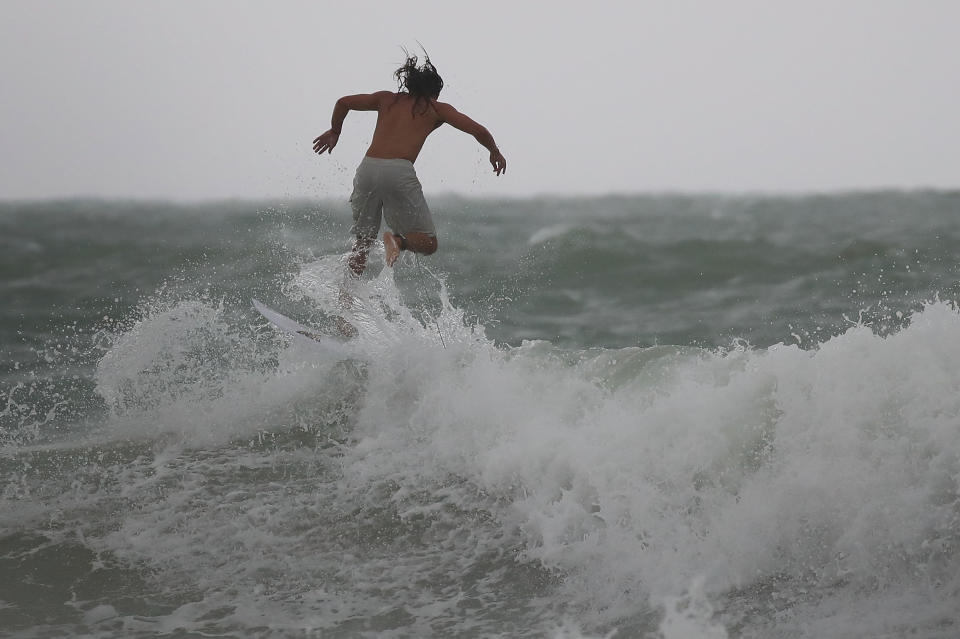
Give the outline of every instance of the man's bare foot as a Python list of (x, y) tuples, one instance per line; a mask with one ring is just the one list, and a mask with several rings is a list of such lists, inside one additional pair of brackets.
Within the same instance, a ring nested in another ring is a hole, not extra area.
[(395, 235), (390, 232), (385, 232), (383, 235), (383, 240), (385, 248), (386, 260), (386, 265), (392, 267), (400, 253), (401, 249), (400, 243)]

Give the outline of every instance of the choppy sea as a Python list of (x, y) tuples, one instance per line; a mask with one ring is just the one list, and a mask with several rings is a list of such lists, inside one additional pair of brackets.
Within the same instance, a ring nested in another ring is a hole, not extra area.
[[(914, 191), (797, 196), (631, 196), (507, 199), (431, 198), (441, 250), (429, 258), (404, 255), (394, 269), (383, 268), (382, 246), (374, 250), (366, 276), (341, 296), (350, 215), (344, 202), (225, 202), (189, 205), (162, 202), (81, 200), (0, 203), (0, 637), (331, 637), (957, 638), (960, 629), (960, 192)], [(249, 304), (253, 297), (320, 331), (333, 331), (339, 313), (359, 329), (347, 359), (310, 349), (273, 329)]]

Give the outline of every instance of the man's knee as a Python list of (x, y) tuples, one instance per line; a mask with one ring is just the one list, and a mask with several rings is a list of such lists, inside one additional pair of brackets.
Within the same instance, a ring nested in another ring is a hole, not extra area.
[(405, 237), (407, 249), (416, 253), (424, 255), (430, 255), (437, 251), (438, 245), (436, 236), (420, 232), (409, 232)]

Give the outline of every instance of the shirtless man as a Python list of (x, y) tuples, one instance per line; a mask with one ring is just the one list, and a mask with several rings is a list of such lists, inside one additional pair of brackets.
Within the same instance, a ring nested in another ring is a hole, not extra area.
[(315, 153), (332, 152), (338, 141), (344, 119), (350, 110), (379, 112), (372, 142), (357, 170), (350, 200), (354, 219), (352, 231), (357, 239), (348, 262), (351, 271), (359, 277), (363, 272), (368, 253), (379, 231), (382, 215), (391, 230), (383, 234), (387, 265), (392, 266), (401, 251), (407, 250), (426, 255), (434, 254), (438, 245), (433, 221), (413, 166), (427, 137), (445, 122), (475, 137), (490, 153), (489, 160), (497, 176), (506, 171), (506, 162), (488, 130), (450, 105), (437, 101), (444, 82), (428, 58), (418, 68), (416, 56), (410, 56), (396, 74), (399, 90), (345, 96), (336, 101), (329, 130), (313, 140)]

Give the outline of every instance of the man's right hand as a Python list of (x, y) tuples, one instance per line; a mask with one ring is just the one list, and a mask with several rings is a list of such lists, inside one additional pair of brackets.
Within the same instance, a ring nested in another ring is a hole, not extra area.
[(490, 152), (490, 162), (496, 175), (500, 175), (506, 172), (506, 161), (502, 154), (498, 149)]
[(313, 149), (317, 154), (321, 154), (325, 152), (332, 153), (333, 148), (336, 146), (339, 138), (339, 132), (335, 132), (331, 129), (314, 139), (313, 144)]

